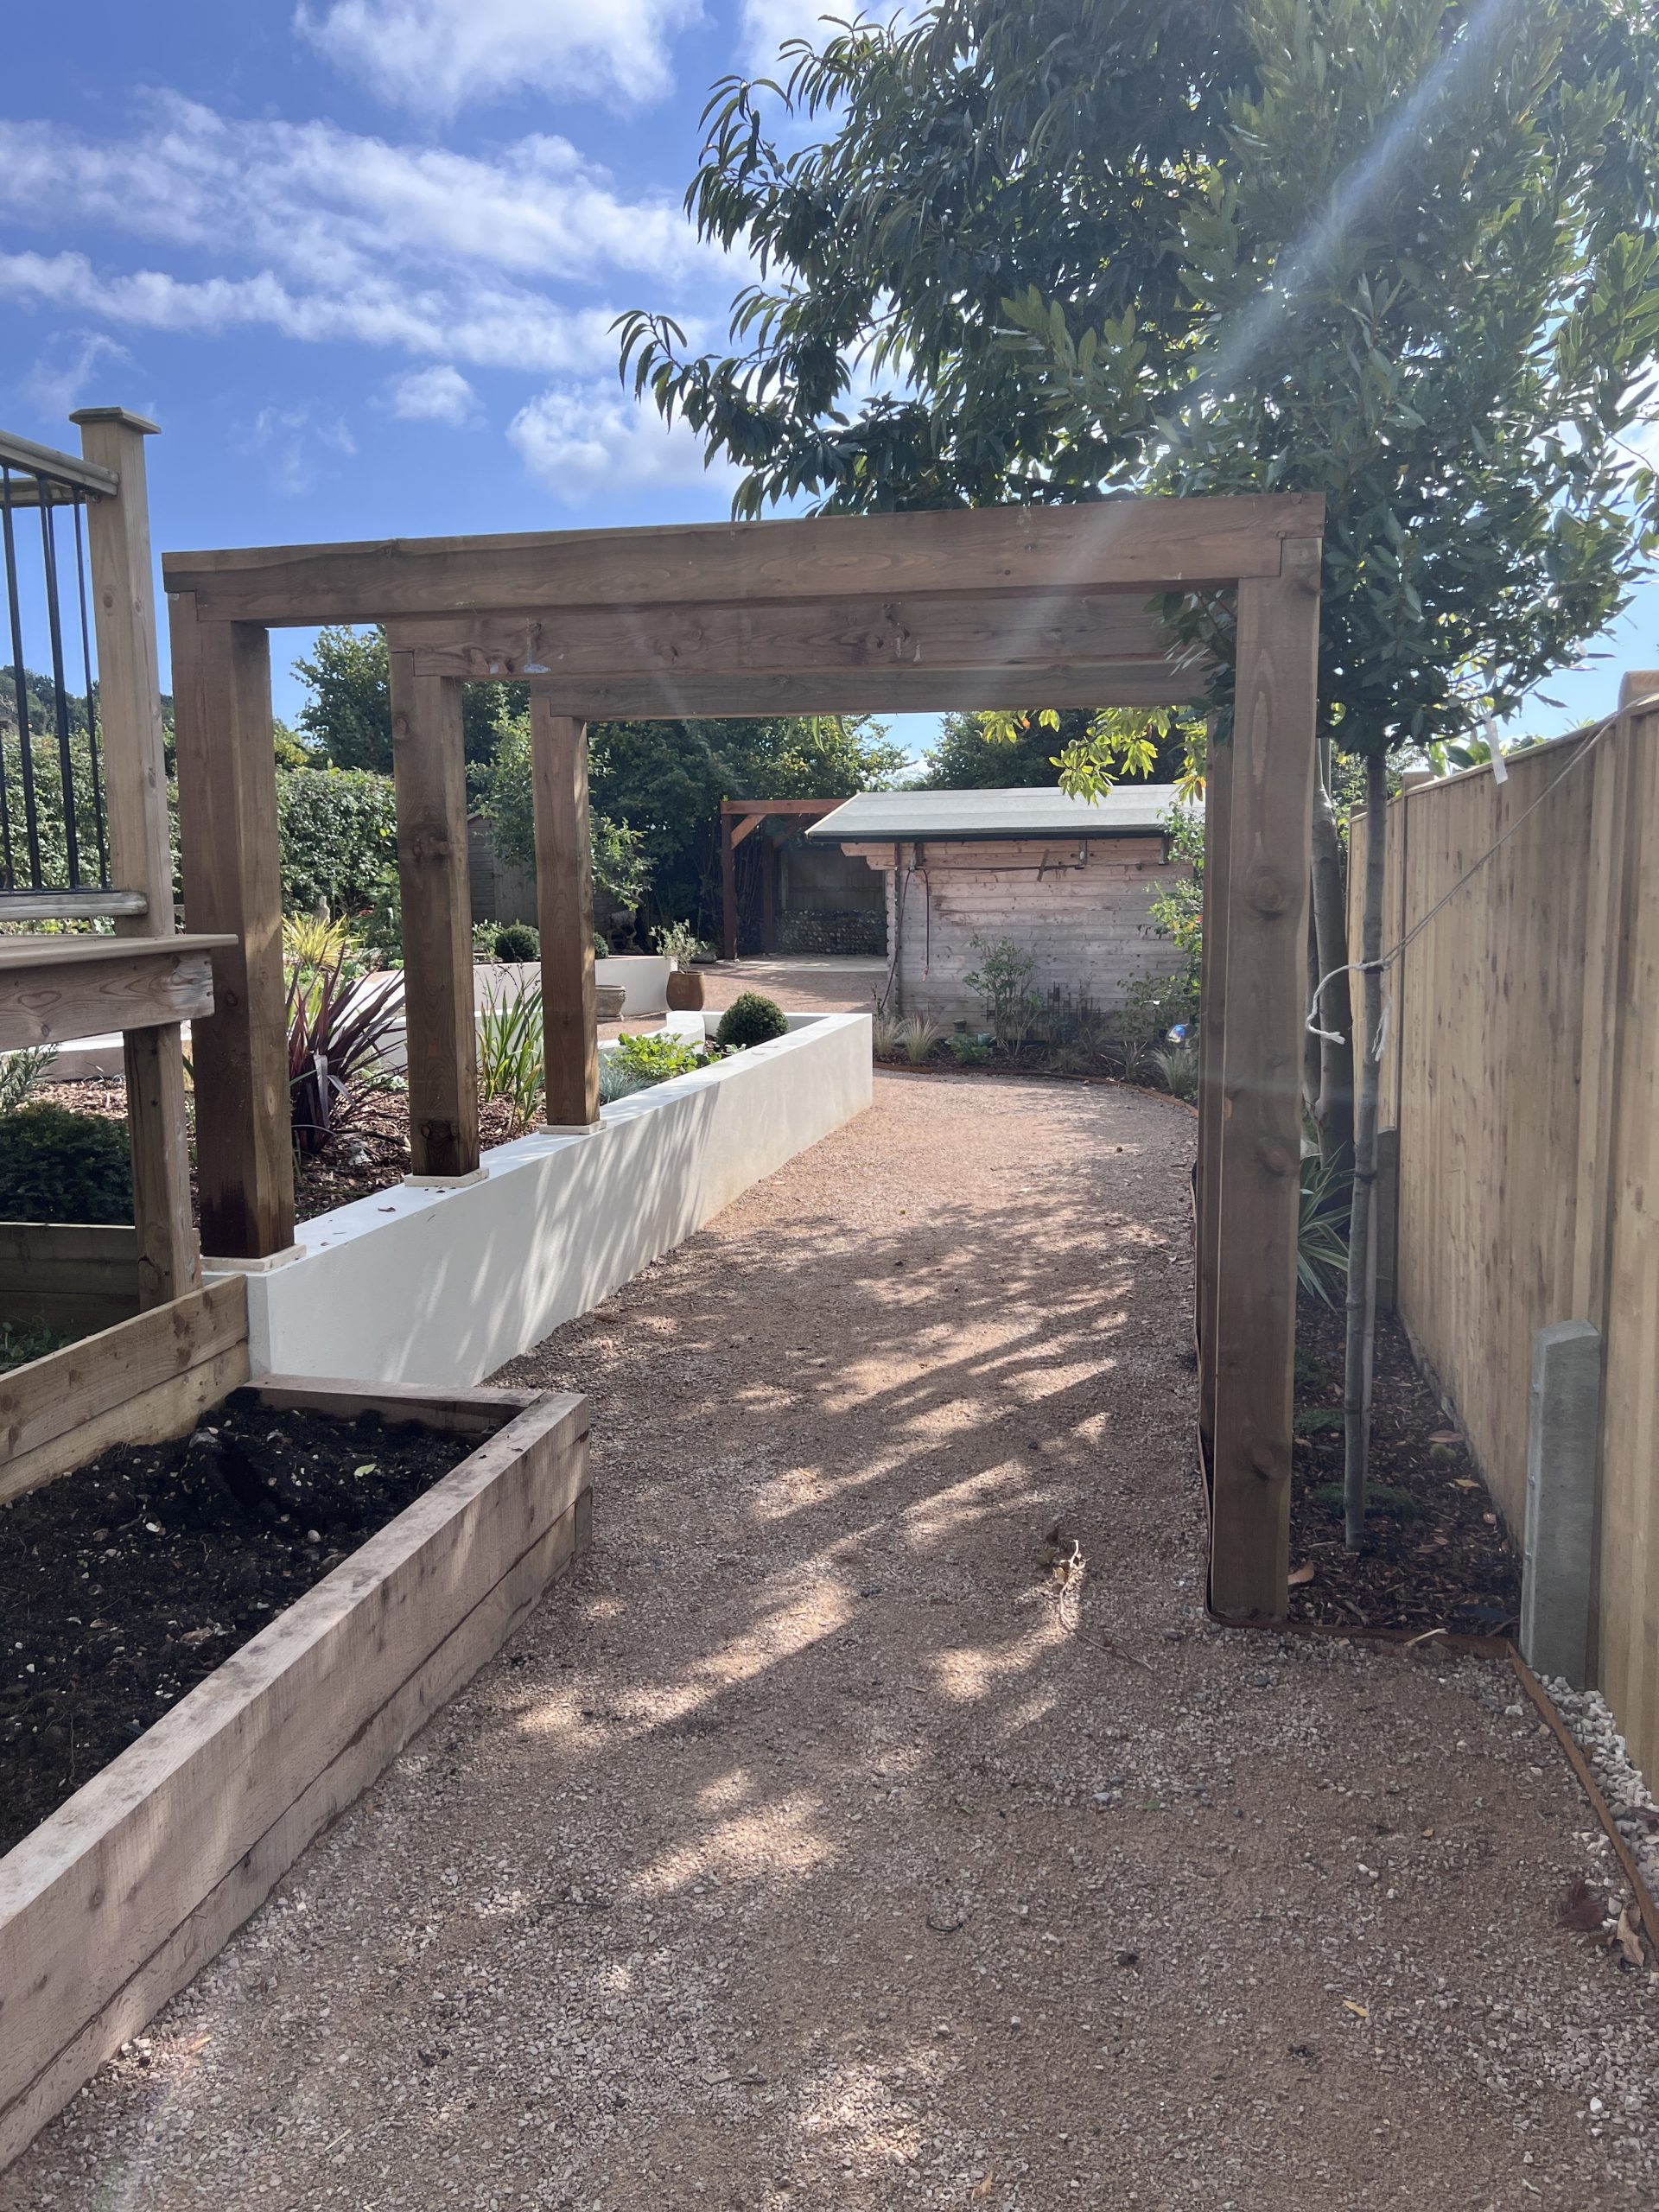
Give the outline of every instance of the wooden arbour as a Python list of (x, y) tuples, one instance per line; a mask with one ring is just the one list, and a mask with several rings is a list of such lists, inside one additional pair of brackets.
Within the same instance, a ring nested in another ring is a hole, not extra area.
[(268, 631), (286, 626), (382, 621), (388, 628), (405, 950), (412, 1147), (416, 1176), (461, 1179), (479, 1167), (460, 687), (466, 681), (524, 680), (531, 688), (550, 1125), (587, 1129), (598, 1121), (585, 728), (591, 719), (1180, 702), (1204, 696), (1207, 672), (1173, 649), (1149, 603), (1164, 592), (1237, 592), (1235, 733), (1210, 764), (1199, 1141), (1198, 1312), (1201, 1421), (1211, 1505), (1211, 1602), (1230, 1617), (1277, 1618), (1286, 1604), (1307, 883), (1313, 785), (1322, 500), (1290, 495), (1170, 500), (181, 553), (168, 557), (187, 911), (193, 929), (235, 932), (236, 950), (216, 957), (216, 1013), (197, 1030), (198, 1152), (205, 1248), (257, 1264), (293, 1243)]

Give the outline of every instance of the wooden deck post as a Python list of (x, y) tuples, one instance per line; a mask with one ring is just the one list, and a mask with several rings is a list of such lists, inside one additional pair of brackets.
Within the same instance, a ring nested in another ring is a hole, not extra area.
[(281, 932), (280, 856), (268, 633), (262, 623), (199, 620), (194, 594), (175, 593), (169, 601), (181, 830), (187, 917), (192, 930), (232, 931), (238, 943), (213, 955), (215, 1012), (193, 1026), (193, 1065), (197, 1109), (197, 1155), (202, 1247), (214, 1259), (265, 1260), (290, 1249), (294, 1240), (294, 1177)]
[(1281, 577), (1243, 579), (1239, 585), (1235, 721), (1228, 804), (1229, 896), (1218, 1184), (1211, 1593), (1217, 1611), (1234, 1618), (1281, 1618), (1287, 1607), (1301, 1109), (1300, 1070), (1315, 749), (1321, 545), (1318, 538), (1287, 539)]
[[(98, 712), (101, 734), (111, 886), (144, 894), (147, 913), (115, 919), (120, 936), (166, 937), (174, 934), (173, 868), (159, 690), (158, 661), (143, 441), (156, 426), (121, 409), (102, 408), (75, 412), (84, 458), (118, 472), (119, 494), (88, 502), (87, 526), (99, 662)], [(124, 1051), (141, 1307), (168, 1302), (200, 1287), (199, 1249), (191, 1213), (188, 1138), (181, 1027), (169, 1024), (124, 1033)]]
[(738, 922), (735, 863), (735, 818), (722, 807), (721, 820), (721, 956), (728, 960), (736, 960), (738, 943)]
[(1201, 953), (1196, 1273), (1199, 1357), (1199, 1427), (1207, 1459), (1213, 1466), (1216, 1356), (1215, 1325), (1217, 1270), (1222, 1115), (1222, 1055), (1225, 1029), (1230, 808), (1232, 747), (1211, 742), (1208, 749), (1205, 799), (1205, 862)]
[(545, 1062), (546, 1123), (551, 1128), (585, 1130), (599, 1126), (600, 1110), (590, 832), (586, 723), (550, 712), (539, 693), (531, 692), (531, 746)]
[(475, 1174), (480, 1163), (461, 688), (458, 681), (416, 674), (410, 654), (393, 650), (389, 663), (404, 971), (412, 1179), (420, 1182), (459, 1180)]

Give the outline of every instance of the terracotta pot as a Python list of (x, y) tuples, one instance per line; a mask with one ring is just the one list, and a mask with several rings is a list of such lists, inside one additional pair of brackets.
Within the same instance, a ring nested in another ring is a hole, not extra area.
[(626, 993), (625, 987), (619, 985), (600, 985), (596, 987), (597, 1020), (601, 1023), (617, 1022), (622, 1020)]
[(702, 974), (695, 969), (677, 966), (670, 970), (666, 986), (666, 1005), (671, 1011), (694, 1011), (702, 1009), (705, 1001), (705, 982)]

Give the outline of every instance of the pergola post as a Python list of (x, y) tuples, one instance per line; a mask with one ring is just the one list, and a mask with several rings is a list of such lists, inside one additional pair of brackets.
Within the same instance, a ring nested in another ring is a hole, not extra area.
[(737, 958), (738, 927), (735, 861), (736, 821), (723, 804), (721, 817), (721, 957), (729, 962)]
[(1205, 855), (1201, 950), (1196, 1254), (1195, 1263), (1199, 1365), (1199, 1426), (1207, 1471), (1213, 1464), (1216, 1360), (1215, 1329), (1219, 1246), (1219, 1191), (1223, 1116), (1222, 1062), (1225, 1030), (1226, 929), (1229, 903), (1230, 745), (1217, 745), (1212, 737), (1208, 747), (1205, 797)]
[(194, 595), (185, 592), (169, 598), (181, 832), (188, 920), (193, 931), (231, 932), (238, 943), (213, 952), (214, 1012), (193, 1025), (192, 1058), (197, 1113), (197, 1165), (203, 1250), (217, 1259), (257, 1262), (291, 1249), (294, 1237), (294, 1173), (281, 932), (281, 879), (268, 630), (260, 621), (200, 620)]
[[(77, 411), (84, 458), (118, 473), (118, 494), (87, 502), (87, 526), (99, 662), (98, 710), (103, 753), (111, 884), (143, 893), (146, 914), (115, 918), (117, 936), (156, 938), (175, 934), (173, 880), (143, 442), (156, 425), (118, 408)], [(191, 1213), (188, 1140), (181, 1027), (168, 1024), (124, 1033), (124, 1052), (141, 1308), (168, 1302), (200, 1287), (199, 1249)]]
[(1318, 538), (1287, 538), (1279, 577), (1245, 577), (1239, 583), (1234, 733), (1226, 805), (1229, 918), (1225, 943), (1216, 1238), (1211, 1596), (1216, 1611), (1235, 1618), (1281, 1618), (1287, 1607), (1301, 1109), (1300, 1074), (1315, 745), (1321, 545)]
[(393, 649), (389, 664), (404, 980), (412, 1181), (444, 1183), (468, 1179), (480, 1170), (480, 1144), (461, 685), (454, 679), (416, 675), (410, 654)]
[(546, 1123), (554, 1129), (588, 1130), (601, 1123), (587, 736), (585, 721), (550, 712), (540, 694), (531, 693), (531, 749), (545, 1065)]

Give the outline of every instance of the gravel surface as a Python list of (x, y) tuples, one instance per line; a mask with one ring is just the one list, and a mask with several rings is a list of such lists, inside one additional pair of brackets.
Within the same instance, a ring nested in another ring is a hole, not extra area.
[[(1610, 1872), (1576, 1783), (1503, 1669), (1468, 1659), (1215, 1630), (1201, 1611), (1202, 1512), (1192, 1469), (1186, 1112), (1130, 1090), (878, 1076), (875, 1109), (753, 1191), (677, 1253), (505, 1371), (594, 1395), (595, 1554), (302, 1864), (268, 1908), (0, 2184), (0, 2212), (57, 2208), (1120, 2208), (1176, 2212), (1651, 2207), (1659, 2184), (1649, 1977), (1554, 1919), (1564, 1884)], [(1076, 1541), (1089, 1571), (1063, 1589), (1054, 1569)]]
[(1651, 1896), (1659, 1897), (1659, 1808), (1641, 1770), (1631, 1759), (1625, 1738), (1618, 1732), (1616, 1717), (1597, 1690), (1576, 1691), (1562, 1678), (1546, 1678), (1544, 1685), (1561, 1717), (1583, 1752)]

